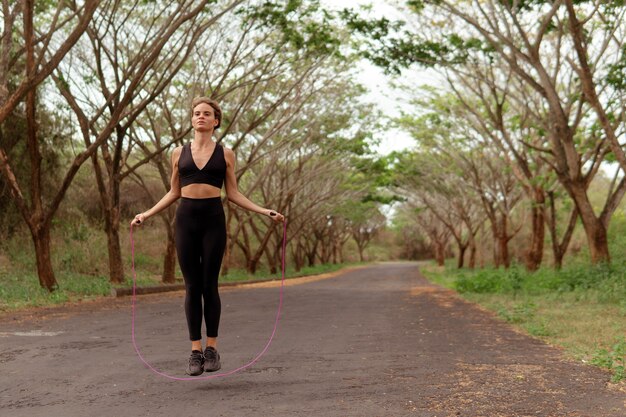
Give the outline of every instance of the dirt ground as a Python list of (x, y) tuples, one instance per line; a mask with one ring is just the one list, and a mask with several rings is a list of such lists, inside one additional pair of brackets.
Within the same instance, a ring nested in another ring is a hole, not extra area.
[[(285, 288), (283, 309), (276, 336), (266, 354), (252, 367), (227, 377), (198, 381), (171, 381), (153, 373), (138, 360), (131, 342), (131, 298), (109, 299), (58, 308), (27, 311), (0, 316), (0, 415), (5, 416), (292, 416), (481, 416), (626, 417), (626, 394), (622, 385), (609, 384), (609, 374), (603, 370), (565, 359), (560, 350), (517, 332), (488, 313), (458, 298), (454, 293), (426, 282), (415, 263), (389, 263), (353, 270), (321, 279), (295, 281)], [(223, 373), (249, 362), (265, 345), (274, 325), (280, 289), (274, 284), (223, 289), (219, 348), (223, 365)], [(153, 366), (171, 375), (183, 377), (190, 349), (183, 309), (183, 292), (138, 297), (136, 335), (142, 354)]]

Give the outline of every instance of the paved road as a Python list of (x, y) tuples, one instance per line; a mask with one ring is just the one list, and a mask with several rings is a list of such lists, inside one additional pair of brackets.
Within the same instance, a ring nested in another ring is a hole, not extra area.
[[(206, 381), (176, 382), (154, 375), (137, 360), (130, 339), (130, 299), (88, 303), (73, 307), (39, 311), (45, 316), (42, 320), (23, 313), (0, 318), (0, 416), (8, 416), (276, 416), (508, 416), (564, 416), (625, 417), (626, 393), (607, 386), (608, 374), (602, 370), (563, 359), (560, 351), (516, 332), (487, 313), (455, 297), (453, 293), (427, 283), (414, 263), (379, 265), (343, 273), (336, 277), (286, 287), (283, 315), (276, 338), (266, 355), (254, 366), (234, 376)], [(249, 361), (263, 346), (272, 329), (279, 288), (230, 288), (222, 291), (223, 308), (220, 344), (224, 372)], [(189, 350), (182, 306), (182, 292), (140, 297), (138, 307), (138, 340), (146, 359), (164, 371), (182, 377)]]

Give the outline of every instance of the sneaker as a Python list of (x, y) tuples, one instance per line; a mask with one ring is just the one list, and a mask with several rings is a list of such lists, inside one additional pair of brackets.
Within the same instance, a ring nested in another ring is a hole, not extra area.
[(189, 359), (189, 362), (187, 370), (187, 374), (191, 376), (195, 376), (203, 374), (204, 369), (203, 367), (204, 363), (204, 356), (202, 351), (197, 350), (193, 350)]
[(208, 346), (204, 352), (204, 371), (209, 372), (213, 372), (218, 370), (221, 368), (220, 357), (219, 353), (217, 352), (215, 348)]

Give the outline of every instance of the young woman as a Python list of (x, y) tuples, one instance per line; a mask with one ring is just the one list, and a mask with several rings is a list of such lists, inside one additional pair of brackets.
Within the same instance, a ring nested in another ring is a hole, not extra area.
[[(283, 215), (275, 211), (263, 208), (252, 202), (239, 192), (235, 174), (235, 155), (233, 151), (218, 144), (212, 138), (215, 129), (220, 127), (222, 116), (221, 110), (217, 102), (206, 97), (197, 97), (192, 102), (192, 124), (194, 131), (194, 141), (174, 150), (171, 158), (172, 170), (170, 191), (150, 209), (136, 216), (130, 224), (140, 226), (150, 217), (165, 209), (180, 198), (181, 202), (176, 212), (176, 245), (179, 264), (184, 277), (186, 289), (185, 308), (192, 351), (187, 371), (189, 375), (201, 375), (204, 371), (211, 372), (221, 368), (220, 357), (216, 349), (221, 306), (218, 290), (218, 278), (226, 243), (225, 218), (221, 198), (221, 189), (224, 184), (228, 200), (245, 209), (266, 215), (276, 222), (284, 221)], [(202, 350), (201, 330), (203, 314), (206, 327), (206, 350)]]

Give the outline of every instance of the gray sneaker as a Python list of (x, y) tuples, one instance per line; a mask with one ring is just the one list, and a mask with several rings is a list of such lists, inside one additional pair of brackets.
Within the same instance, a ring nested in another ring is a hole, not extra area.
[(221, 368), (220, 357), (219, 353), (217, 352), (215, 348), (208, 346), (204, 352), (204, 371), (209, 372), (213, 372), (218, 370)]
[(188, 368), (186, 373), (191, 376), (197, 376), (202, 374), (204, 370), (204, 356), (202, 351), (197, 350), (193, 350), (189, 359)]

